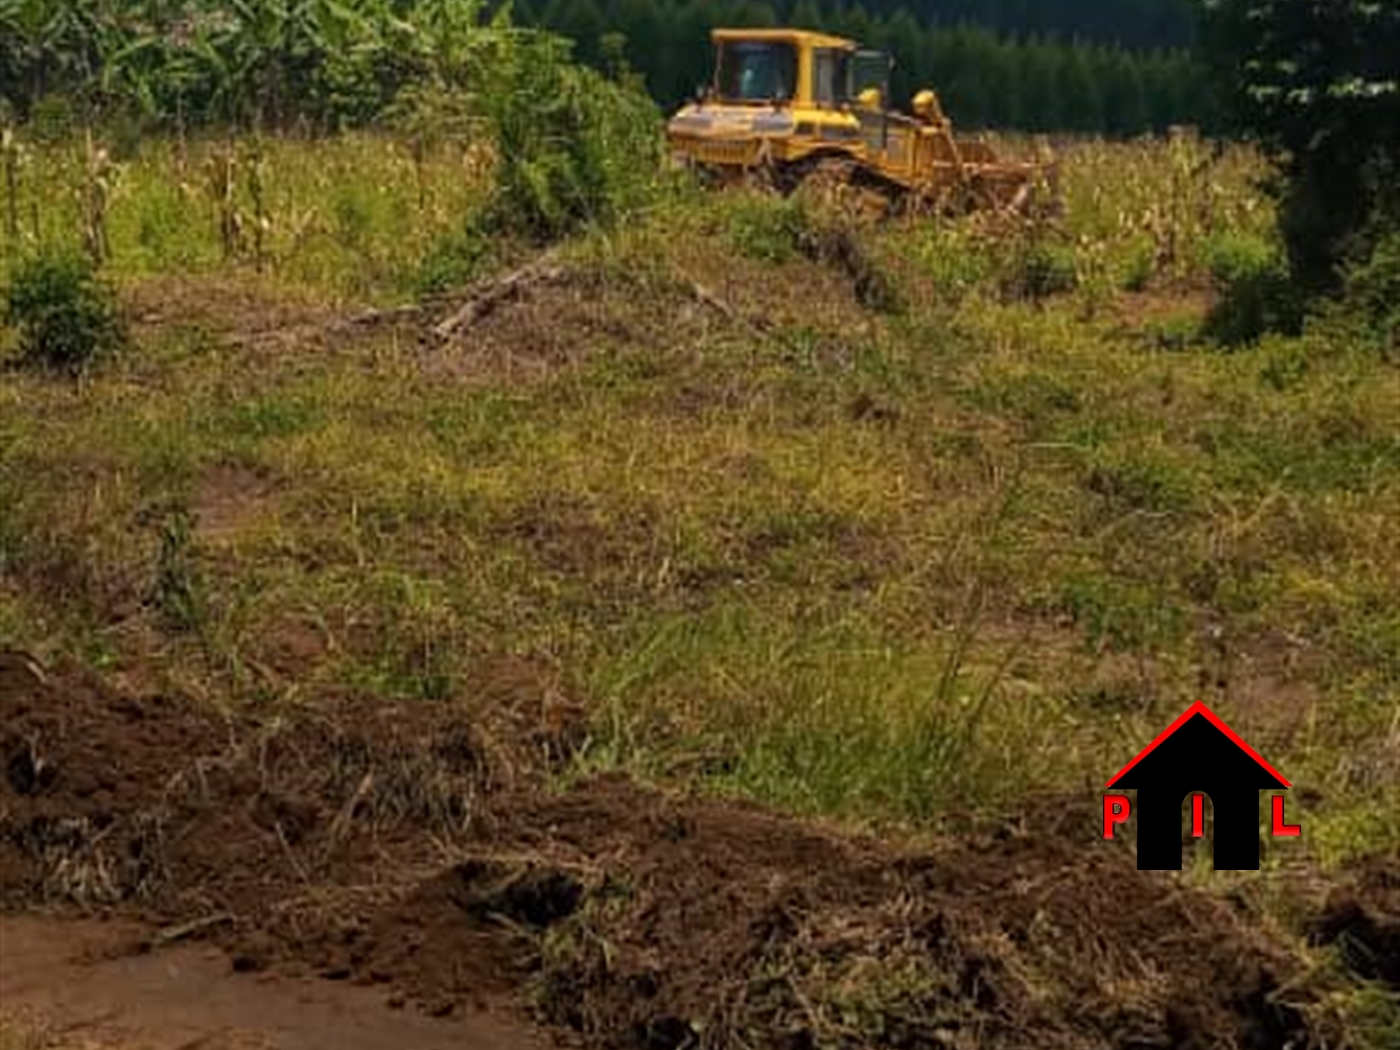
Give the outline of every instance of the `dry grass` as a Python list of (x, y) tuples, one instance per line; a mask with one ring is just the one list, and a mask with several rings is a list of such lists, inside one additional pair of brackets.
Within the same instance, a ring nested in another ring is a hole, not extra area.
[[(429, 203), (421, 207), (407, 154), (377, 139), (265, 144), (276, 193), (264, 259), (220, 260), (217, 219), (198, 188), (170, 181), (176, 158), (158, 143), (124, 164), (112, 205), (113, 268), (138, 316), (136, 348), (78, 383), (11, 371), (0, 377), (0, 638), (48, 657), (73, 656), (130, 690), (186, 693), (218, 705), (296, 706), (336, 698), (487, 703), (502, 666), (546, 668), (534, 705), (487, 727), (503, 741), (529, 740), (561, 772), (608, 769), (753, 796), (792, 810), (939, 829), (998, 819), (1035, 797), (1095, 797), (1104, 778), (1191, 701), (1205, 698), (1297, 784), (1288, 805), (1306, 836), (1267, 854), (1277, 875), (1400, 847), (1400, 551), (1400, 372), (1371, 341), (1337, 320), (1228, 354), (1197, 336), (1223, 255), (1271, 250), (1270, 210), (1255, 188), (1257, 159), (1192, 141), (1077, 146), (1064, 160), (1065, 213), (1012, 234), (981, 221), (904, 220), (848, 234), (899, 300), (862, 306), (847, 269), (803, 248), (833, 221), (782, 201), (679, 189), (634, 223), (560, 248), (558, 282), (521, 292), (452, 341), (421, 338), (448, 305), (377, 326), (342, 323), (374, 301), (399, 298), (434, 272), (462, 276), (483, 263), (453, 241), (475, 199), (458, 155), (434, 160)], [(407, 754), (386, 776), (388, 810), (442, 803), (432, 774)], [(1331, 1004), (1343, 1018), (1392, 1017), (1382, 996), (1341, 983)], [(841, 982), (829, 973), (813, 985), (813, 1009), (839, 1030)], [(328, 774), (351, 796), (365, 775), (351, 750)], [(861, 987), (898, 998), (906, 975), (893, 963)], [(0, 1046), (48, 1046), (11, 1024)], [(510, 778), (507, 747), (492, 775)]]
[[(1227, 355), (1194, 338), (1220, 243), (1268, 239), (1269, 209), (1253, 189), (1257, 160), (1192, 141), (1079, 146), (1064, 159), (1065, 214), (1015, 235), (978, 221), (908, 221), (856, 233), (864, 258), (900, 292), (895, 310), (862, 307), (845, 269), (801, 250), (823, 221), (786, 202), (679, 191), (629, 226), (564, 248), (561, 280), (508, 301), (459, 340), (424, 347), (413, 324), (336, 328), (346, 294), (382, 297), (461, 216), (452, 158), (438, 158), (433, 207), (417, 213), (408, 160), (375, 139), (265, 146), (291, 215), (310, 200), (320, 229), (344, 200), (370, 202), (353, 251), (347, 226), (298, 241), (275, 226), (268, 274), (218, 262), (210, 226), (193, 275), (165, 276), (181, 257), (140, 248), (138, 202), (158, 200), (173, 156), (157, 144), (129, 164), (113, 209), (115, 270), (148, 308), (136, 351), (77, 386), (13, 372), (0, 381), (0, 632), (39, 650), (65, 650), (136, 686), (172, 688), (224, 703), (293, 703), (341, 693), (434, 699), (469, 689), (474, 669), (506, 652), (551, 664), (593, 717), (583, 764), (700, 780), (804, 810), (937, 823), (1011, 806), (1028, 791), (1088, 791), (1191, 699), (1208, 699), (1304, 787), (1309, 853), (1328, 864), (1397, 841), (1397, 562), (1389, 525), (1400, 502), (1396, 371), (1362, 338), (1337, 327)], [(1074, 288), (1023, 299), (1027, 268), (1065, 265)]]

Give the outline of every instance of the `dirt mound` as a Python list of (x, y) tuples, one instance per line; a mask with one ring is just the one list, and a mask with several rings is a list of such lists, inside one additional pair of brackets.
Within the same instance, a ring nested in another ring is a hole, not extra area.
[[(112, 692), (79, 674), (47, 675), (19, 653), (0, 653), (0, 899), (18, 905), (38, 900), (86, 905), (139, 904), (154, 914), (176, 917), (202, 904), (205, 913), (259, 907), (282, 894), (364, 880), (431, 854), (433, 840), (468, 837), (485, 814), (482, 798), (512, 782), (530, 762), (561, 754), (577, 736), (569, 709), (550, 693), (537, 699), (548, 711), (533, 711), (519, 660), (506, 672), (488, 667), (478, 704), (400, 704), (349, 702), (264, 720), (221, 716), (157, 695), (136, 700)], [(553, 722), (530, 728), (548, 714)]]
[(10, 904), (42, 899), (96, 903), (144, 893), (155, 879), (160, 862), (149, 816), (161, 806), (166, 789), (178, 781), (191, 756), (205, 752), (227, 734), (216, 719), (180, 710), (157, 696), (139, 702), (113, 694), (81, 679), (65, 680), (60, 688), (24, 655), (0, 650), (0, 901)]
[(0, 660), (0, 898), (11, 908), (70, 902), (162, 922), (148, 947), (203, 936), (226, 946), (237, 969), (291, 968), (386, 989), (385, 996), (442, 1016), (528, 992), (541, 1016), (599, 1046), (662, 1048), (729, 1046), (1063, 1047), (1272, 1046), (1308, 1042), (1303, 1019), (1271, 998), (1293, 974), (1293, 961), (1212, 899), (1135, 867), (1110, 845), (1008, 830), (1000, 837), (917, 852), (824, 829), (732, 802), (673, 797), (610, 777), (551, 794), (532, 773), (558, 759), (558, 749), (502, 750), (512, 723), (490, 713), (521, 693), (514, 663), (482, 704), (347, 705), (266, 721), (216, 717), (170, 700), (122, 698), (79, 676), (50, 677), (13, 653)]
[(1019, 836), (924, 852), (898, 852), (881, 843), (825, 832), (735, 804), (671, 799), (606, 779), (570, 796), (537, 806), (515, 826), (515, 840), (595, 874), (582, 908), (556, 928), (542, 964), (546, 1015), (605, 1044), (642, 1047), (731, 1046), (807, 1047), (816, 1045), (1122, 1047), (1215, 1045), (1274, 1046), (1303, 1031), (1303, 1020), (1269, 999), (1290, 971), (1290, 960), (1242, 927), (1220, 904), (1136, 869), (1128, 857), (1111, 851), (1087, 856), (1082, 844)]
[(1383, 981), (1400, 991), (1400, 857), (1388, 855), (1373, 857), (1355, 865), (1345, 883), (1332, 892), (1311, 930), (1314, 941), (1325, 944), (1336, 944), (1349, 968), (1365, 979)]
[(541, 260), (471, 290), (462, 306), (434, 326), (430, 349), (424, 355), (427, 370), (471, 380), (534, 381), (576, 368), (601, 354), (634, 351), (659, 345), (687, 345), (727, 318), (681, 283), (581, 266), (566, 266)]

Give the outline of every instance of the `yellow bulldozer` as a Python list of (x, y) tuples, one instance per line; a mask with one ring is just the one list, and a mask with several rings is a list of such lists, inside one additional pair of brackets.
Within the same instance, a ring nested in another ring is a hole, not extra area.
[(965, 207), (1022, 210), (1053, 171), (1045, 161), (1005, 161), (983, 140), (955, 135), (934, 91), (925, 89), (913, 96), (910, 116), (889, 109), (891, 57), (843, 38), (799, 29), (716, 29), (711, 33), (717, 54), (713, 81), (669, 121), (667, 135), (672, 155), (679, 161), (725, 178), (759, 175), (787, 192), (812, 179), (864, 186), (894, 201), (935, 208)]

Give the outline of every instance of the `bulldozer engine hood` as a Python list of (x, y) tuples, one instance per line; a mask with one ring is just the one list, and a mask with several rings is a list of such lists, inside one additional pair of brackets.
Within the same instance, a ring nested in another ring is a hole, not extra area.
[(737, 139), (759, 136), (791, 135), (795, 127), (793, 116), (787, 112), (772, 110), (757, 110), (751, 107), (688, 106), (673, 117), (668, 126), (669, 132), (675, 135)]

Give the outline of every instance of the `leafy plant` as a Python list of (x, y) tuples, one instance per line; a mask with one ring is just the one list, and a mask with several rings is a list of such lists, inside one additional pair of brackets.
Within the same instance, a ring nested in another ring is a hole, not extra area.
[(5, 296), (4, 321), (18, 330), (20, 355), (24, 362), (75, 373), (125, 343), (125, 329), (113, 291), (100, 279), (90, 260), (68, 254), (43, 253), (19, 265)]
[(727, 235), (732, 248), (741, 255), (761, 262), (780, 263), (788, 261), (798, 254), (802, 242), (810, 233), (811, 223), (800, 199), (794, 197), (777, 199), (761, 196), (746, 196), (735, 201), (727, 216)]
[(410, 290), (419, 295), (436, 295), (464, 284), (479, 275), (484, 265), (491, 258), (491, 243), (476, 225), (467, 225), (440, 238), (431, 245), (411, 277)]
[(1373, 218), (1396, 203), (1394, 168), (1400, 161), (1400, 6), (1363, 0), (1200, 0), (1206, 15), (1204, 40), (1236, 120), (1274, 156), (1284, 179), (1276, 185), (1281, 201), (1280, 225), (1288, 247), (1291, 276), (1308, 292), (1336, 291), (1343, 267), (1374, 234)]
[(1034, 238), (1027, 242), (1015, 258), (1012, 269), (1003, 282), (1004, 291), (1010, 296), (1038, 301), (1074, 290), (1078, 285), (1078, 267), (1074, 248), (1057, 244), (1038, 238)]
[(433, 43), (425, 56), (426, 74), (403, 89), (384, 115), (394, 124), (410, 132), (418, 157), (442, 137), (485, 138), (491, 143), (495, 164), (493, 193), (486, 218), (496, 228), (547, 241), (589, 224), (608, 224), (649, 197), (656, 183), (662, 147), (660, 116), (652, 100), (632, 82), (615, 82), (572, 61), (569, 42), (549, 34), (511, 27), (504, 8), (487, 25), (457, 23), (446, 13), (437, 19), (420, 12)]
[(1302, 323), (1302, 310), (1291, 287), (1287, 262), (1281, 254), (1267, 243), (1247, 236), (1225, 236), (1215, 240), (1208, 248), (1208, 264), (1212, 277), (1222, 289), (1222, 296), (1205, 321), (1202, 334), (1225, 345), (1236, 345), (1252, 342), (1268, 331), (1296, 331)]
[(654, 184), (661, 155), (660, 117), (653, 103), (645, 95), (568, 61), (568, 44), (546, 34), (503, 30), (494, 41), (493, 53), (483, 56), (492, 72), (476, 101), (498, 150), (497, 190), (491, 213), (497, 225), (530, 235), (551, 239), (587, 224), (608, 223), (645, 199)]
[(1377, 242), (1368, 259), (1352, 269), (1348, 275), (1348, 297), (1359, 307), (1368, 321), (1375, 326), (1382, 336), (1393, 342), (1400, 338), (1400, 230), (1386, 235)]
[(182, 506), (171, 507), (159, 523), (160, 546), (157, 557), (156, 572), (151, 598), (153, 604), (171, 629), (179, 631), (194, 631), (204, 620), (203, 584), (193, 552), (193, 524), (190, 513)]
[(1223, 287), (1257, 274), (1280, 269), (1282, 262), (1277, 249), (1260, 238), (1231, 231), (1213, 238), (1205, 247), (1206, 264), (1213, 279)]

